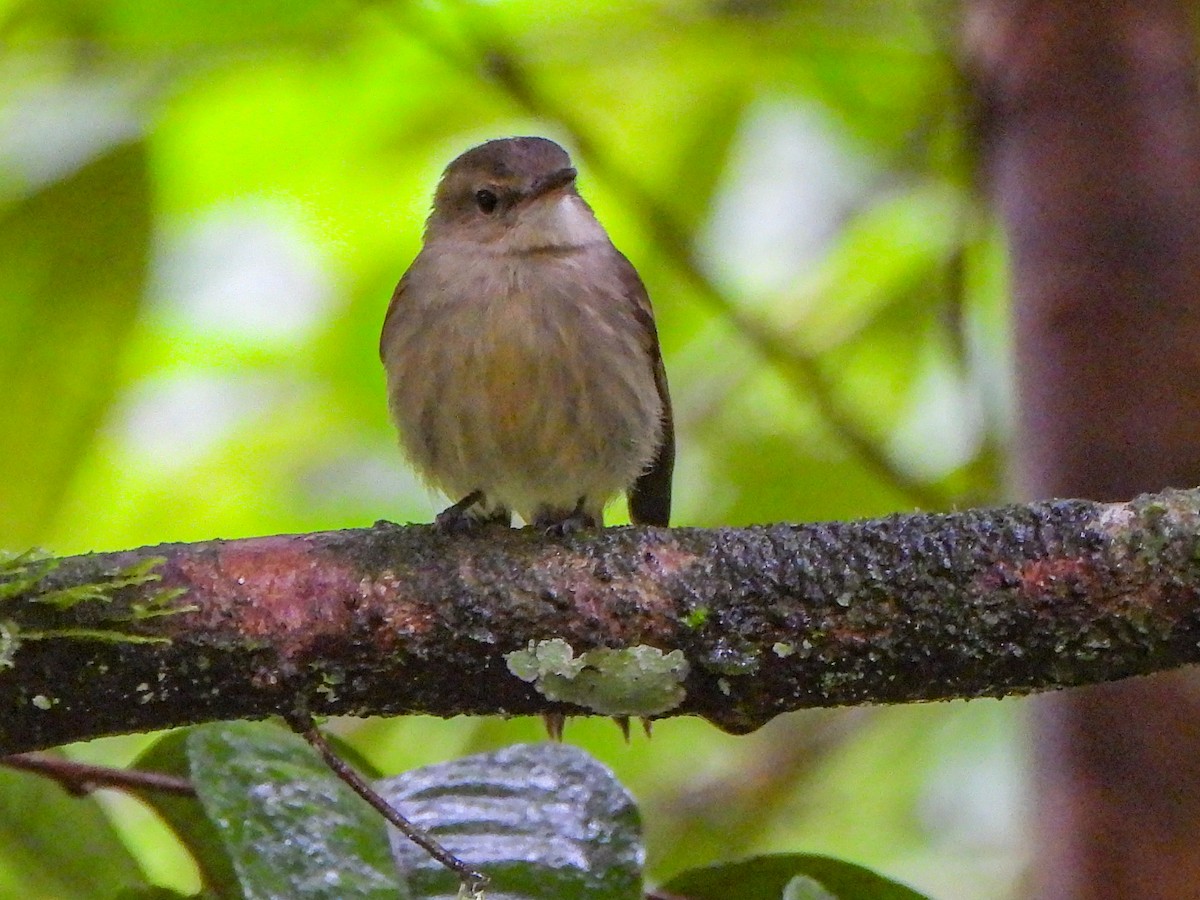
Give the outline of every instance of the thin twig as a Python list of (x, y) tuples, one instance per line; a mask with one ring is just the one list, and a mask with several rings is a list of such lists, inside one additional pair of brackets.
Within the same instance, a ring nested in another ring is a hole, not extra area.
[(188, 779), (163, 773), (132, 769), (126, 769), (82, 763), (62, 757), (39, 753), (21, 753), (0, 757), (0, 765), (45, 776), (57, 782), (69, 793), (75, 796), (85, 796), (99, 789), (114, 789), (134, 793), (147, 790), (195, 797), (195, 789)]
[(471, 896), (479, 895), (489, 879), (448, 851), (427, 832), (414, 824), (397, 810), (332, 749), (311, 717), (302, 713), (292, 713), (288, 718), (289, 725), (311, 745), (334, 773), (408, 839), (421, 848), (432, 858), (457, 876)]

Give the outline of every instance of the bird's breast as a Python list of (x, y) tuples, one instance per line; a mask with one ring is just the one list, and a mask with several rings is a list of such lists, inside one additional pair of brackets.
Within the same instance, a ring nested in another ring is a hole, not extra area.
[(423, 295), (424, 307), (411, 309), (411, 324), (399, 327), (389, 369), (393, 407), (411, 454), (421, 467), (452, 493), (480, 488), (493, 491), (520, 511), (536, 501), (571, 506), (583, 494), (604, 498), (627, 486), (650, 460), (661, 429), (661, 406), (641, 328), (624, 297), (603, 281), (590, 278), (587, 258), (546, 254), (544, 258), (466, 260), (452, 271), (444, 270), (436, 280), (439, 295)]

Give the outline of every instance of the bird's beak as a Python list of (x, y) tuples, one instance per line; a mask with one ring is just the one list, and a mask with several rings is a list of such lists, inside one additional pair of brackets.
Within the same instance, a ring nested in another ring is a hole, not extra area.
[(532, 186), (528, 198), (532, 200), (573, 183), (577, 175), (577, 170), (571, 166), (556, 171), (537, 179)]

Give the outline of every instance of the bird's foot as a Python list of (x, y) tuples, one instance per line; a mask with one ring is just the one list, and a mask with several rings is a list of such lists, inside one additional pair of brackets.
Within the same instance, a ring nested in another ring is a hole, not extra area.
[(599, 517), (584, 510), (586, 498), (582, 496), (573, 510), (567, 513), (563, 510), (544, 507), (536, 512), (530, 525), (543, 530), (547, 535), (563, 536), (575, 533), (585, 529), (602, 527), (603, 523)]
[(482, 507), (485, 497), (483, 491), (475, 490), (437, 515), (434, 524), (435, 529), (444, 534), (466, 534), (475, 532), (489, 525), (499, 524), (505, 527), (511, 526), (511, 512), (503, 507), (490, 511), (485, 511)]

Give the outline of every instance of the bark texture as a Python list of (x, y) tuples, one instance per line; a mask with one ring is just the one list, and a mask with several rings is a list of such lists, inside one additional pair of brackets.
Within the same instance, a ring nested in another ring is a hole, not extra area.
[[(1113, 499), (1170, 486), (1200, 484), (1200, 121), (1191, 5), (1178, 0), (1109, 0), (1097, 4), (1062, 0), (974, 0), (966, 6), (967, 39), (983, 99), (983, 140), (992, 190), (1005, 221), (1012, 253), (1020, 423), (1014, 463), (1023, 496), (1080, 496)], [(1200, 880), (1195, 838), (1200, 827), (1200, 691), (1191, 675), (1121, 684), (1056, 698), (1038, 707), (1040, 834), (1037, 896), (1047, 898), (1193, 898)]]
[(7, 668), (0, 669), (0, 753), (12, 753), (113, 733), (303, 710), (321, 714), (504, 714), (609, 712), (557, 702), (511, 672), (508, 655), (550, 638), (567, 642), (576, 655), (599, 648), (651, 647), (683, 656), (678, 699), (661, 715), (698, 714), (733, 732), (754, 729), (779, 713), (805, 707), (995, 696), (1112, 680), (1200, 661), (1200, 490), (1149, 496), (1124, 504), (1060, 501), (936, 516), (919, 514), (858, 522), (708, 530), (619, 528), (552, 540), (529, 530), (492, 529), (473, 537), (446, 537), (425, 526), (378, 525), (370, 529), (156, 547), (62, 559), (0, 578), (0, 615)]

